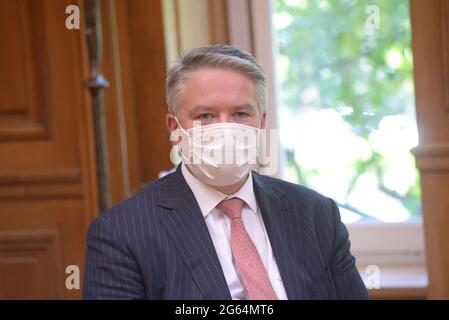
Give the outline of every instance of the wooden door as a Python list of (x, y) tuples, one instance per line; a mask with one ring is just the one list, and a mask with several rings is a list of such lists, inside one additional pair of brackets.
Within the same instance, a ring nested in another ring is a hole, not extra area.
[[(0, 299), (81, 299), (81, 290), (66, 288), (66, 268), (71, 265), (80, 269), (80, 289), (82, 286), (86, 231), (91, 220), (98, 215), (94, 128), (89, 93), (84, 84), (88, 76), (88, 62), (83, 23), (83, 0), (0, 0)], [(133, 0), (102, 0), (104, 54), (103, 71), (110, 85), (104, 92), (109, 155), (112, 201), (116, 203), (138, 191), (147, 183), (156, 179), (159, 171), (170, 169), (168, 135), (164, 125), (166, 109), (164, 101), (165, 55), (161, 1)], [(68, 5), (77, 5), (80, 9), (81, 29), (67, 29), (65, 24), (67, 16), (66, 9)]]
[(96, 214), (94, 198), (95, 194), (91, 147), (88, 143), (91, 123), (89, 116), (86, 91), (83, 87), (84, 74), (80, 31), (65, 29), (66, 7), (71, 1), (0, 0), (0, 299), (35, 298), (45, 299), (80, 298), (80, 290), (67, 290), (65, 286), (65, 270), (68, 265), (83, 266), (84, 239), (88, 222)]

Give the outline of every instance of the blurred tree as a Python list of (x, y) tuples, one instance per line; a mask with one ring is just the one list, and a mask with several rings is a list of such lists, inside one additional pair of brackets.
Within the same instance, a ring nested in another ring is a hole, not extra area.
[[(420, 200), (419, 173), (415, 182), (404, 195), (388, 188), (384, 182), (384, 175), (389, 165), (383, 154), (375, 150), (368, 141), (370, 133), (379, 127), (380, 122), (387, 116), (406, 113), (414, 104), (412, 64), (411, 33), (409, 14), (409, 2), (401, 0), (276, 0), (274, 21), (279, 49), (277, 60), (280, 72), (282, 106), (296, 113), (302, 107), (314, 110), (330, 108), (339, 112), (355, 134), (366, 140), (371, 149), (371, 155), (367, 158), (354, 160), (353, 166), (354, 172), (345, 194), (350, 194), (361, 175), (367, 172), (375, 173), (380, 191), (401, 202), (413, 216), (420, 216)], [(296, 174), (298, 182), (308, 185), (311, 176), (318, 173), (310, 168), (300, 168), (295, 160), (294, 150), (287, 150), (287, 164)], [(356, 213), (363, 215), (360, 211), (346, 203), (340, 203)]]

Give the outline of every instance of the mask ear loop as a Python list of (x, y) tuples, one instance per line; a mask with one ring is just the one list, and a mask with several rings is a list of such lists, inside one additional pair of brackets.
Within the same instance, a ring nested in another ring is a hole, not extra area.
[[(178, 165), (182, 160), (186, 160), (181, 150), (180, 141), (176, 141), (175, 145), (174, 143), (170, 152), (170, 157), (175, 165)], [(174, 130), (180, 130), (183, 134), (184, 135), (180, 135), (183, 139), (186, 135), (189, 139), (190, 138), (189, 134), (187, 132), (180, 124), (178, 119), (175, 115), (174, 117), (176, 122), (178, 126), (179, 127)], [(178, 134), (178, 138), (179, 140), (179, 136)]]
[(178, 149), (179, 156), (187, 163), (191, 163), (192, 161), (191, 157), (192, 151), (192, 137), (188, 130), (184, 129), (181, 125), (177, 117), (175, 115), (175, 120), (179, 128), (183, 134), (181, 137), (184, 139), (184, 138), (188, 139), (187, 146), (188, 144), (188, 156), (186, 156), (182, 151), (182, 147), (178, 144), (180, 143), (179, 141), (176, 145)]
[(174, 116), (176, 122), (180, 130), (188, 136), (189, 136), (188, 132), (181, 126), (179, 121), (177, 117), (178, 116)]

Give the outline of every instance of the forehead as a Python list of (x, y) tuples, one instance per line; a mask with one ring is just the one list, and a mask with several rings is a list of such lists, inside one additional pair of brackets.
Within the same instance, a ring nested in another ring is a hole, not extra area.
[(235, 70), (231, 69), (219, 68), (201, 68), (191, 72), (184, 80), (184, 85), (199, 85), (203, 88), (210, 88), (216, 85), (224, 88), (233, 87), (231, 88), (246, 87), (253, 87), (253, 84), (250, 78), (242, 72)]
[(216, 68), (205, 68), (194, 71), (185, 78), (183, 82), (183, 102), (190, 104), (190, 103), (202, 101), (202, 104), (206, 103), (211, 104), (215, 102), (220, 103), (224, 103), (227, 101), (232, 104), (253, 104), (256, 100), (256, 91), (253, 82), (244, 74), (235, 70)]

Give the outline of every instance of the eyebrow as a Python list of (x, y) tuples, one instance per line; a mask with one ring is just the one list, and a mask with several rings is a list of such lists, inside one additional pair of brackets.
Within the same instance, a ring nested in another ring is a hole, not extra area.
[[(191, 115), (204, 112), (212, 111), (215, 109), (214, 108), (210, 106), (205, 106), (199, 105), (197, 106), (196, 106), (189, 111), (189, 115)], [(241, 111), (243, 110), (250, 111), (256, 110), (256, 107), (251, 104), (244, 104), (240, 105), (237, 105), (232, 107), (233, 109)]]
[(244, 104), (242, 105), (234, 106), (235, 109), (240, 110), (256, 110), (256, 107), (251, 104)]
[(193, 115), (193, 114), (205, 112), (213, 110), (213, 108), (208, 106), (204, 106), (198, 105), (200, 106), (196, 106), (189, 111), (189, 115)]

